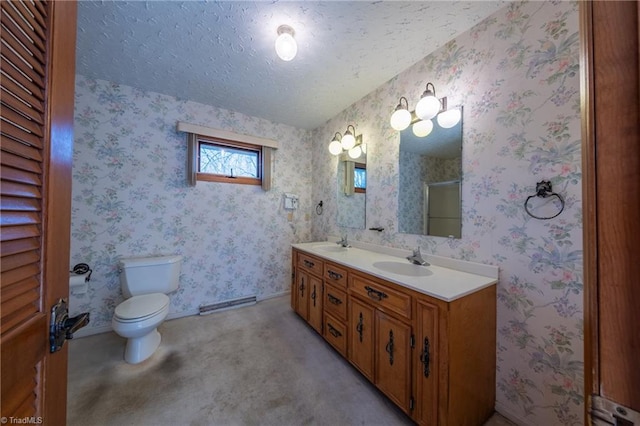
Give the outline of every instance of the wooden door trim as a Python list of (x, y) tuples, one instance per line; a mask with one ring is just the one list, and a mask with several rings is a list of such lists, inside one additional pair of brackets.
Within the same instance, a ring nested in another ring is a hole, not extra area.
[[(73, 140), (75, 76), (75, 58), (77, 3), (69, 1), (51, 1), (50, 6), (48, 48), (50, 55), (47, 69), (48, 83), (47, 109), (48, 149), (45, 171), (47, 178), (45, 189), (47, 203), (43, 206), (44, 220), (44, 244), (46, 256), (43, 264), (44, 298), (43, 312), (47, 315), (47, 326), (50, 321), (49, 311), (59, 298), (68, 298), (68, 286), (70, 239)], [(44, 419), (50, 424), (64, 424), (66, 416), (67, 378), (67, 344), (60, 351), (44, 357), (43, 410)]]
[(634, 285), (640, 272), (640, 265), (637, 261), (638, 247), (634, 237), (640, 233), (637, 214), (640, 209), (640, 124), (640, 83), (638, 78), (640, 67), (640, 32), (638, 28), (640, 9), (636, 2), (586, 2), (580, 2), (581, 22), (581, 75), (583, 138), (584, 300), (585, 356), (585, 419), (591, 424), (592, 395), (599, 395), (637, 411), (640, 404), (640, 394), (634, 384), (640, 380), (632, 351), (637, 349), (639, 338), (635, 324), (638, 320), (638, 311), (633, 308), (633, 301), (639, 298), (639, 288)]
[(597, 291), (597, 233), (596, 210), (596, 164), (594, 117), (593, 44), (593, 4), (589, 1), (581, 1), (579, 5), (580, 19), (580, 72), (582, 139), (582, 186), (583, 208), (583, 236), (584, 300), (584, 338), (585, 350), (584, 357), (585, 381), (584, 385), (585, 399), (585, 420), (588, 416), (590, 403), (589, 399), (590, 395), (597, 392), (597, 383), (592, 379), (598, 376), (598, 339), (597, 312), (598, 308)]

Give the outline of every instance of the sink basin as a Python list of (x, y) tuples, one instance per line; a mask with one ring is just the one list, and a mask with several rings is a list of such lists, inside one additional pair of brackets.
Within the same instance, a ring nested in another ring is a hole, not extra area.
[(427, 276), (432, 274), (432, 272), (424, 266), (412, 264), (412, 263), (396, 261), (381, 261), (379, 262), (374, 262), (373, 265), (374, 267), (384, 271), (400, 275), (411, 276), (416, 277)]
[(317, 250), (332, 253), (336, 253), (347, 252), (347, 248), (335, 245), (321, 245), (317, 246), (312, 247)]

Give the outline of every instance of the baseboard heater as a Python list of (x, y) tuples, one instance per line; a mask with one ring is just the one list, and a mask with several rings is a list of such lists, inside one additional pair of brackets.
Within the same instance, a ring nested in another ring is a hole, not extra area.
[(217, 311), (244, 306), (255, 304), (257, 300), (256, 296), (251, 296), (225, 301), (208, 305), (204, 305), (199, 307), (199, 315), (204, 315), (212, 313)]

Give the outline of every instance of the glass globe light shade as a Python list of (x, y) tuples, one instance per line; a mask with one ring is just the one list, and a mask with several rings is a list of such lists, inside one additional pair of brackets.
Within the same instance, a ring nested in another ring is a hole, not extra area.
[(362, 153), (365, 154), (366, 154), (367, 150), (366, 149), (366, 144), (363, 143), (360, 145)]
[(339, 141), (335, 140), (333, 140), (329, 145), (329, 149), (330, 153), (334, 155), (338, 155), (343, 151), (342, 146), (342, 145)]
[(281, 30), (282, 27), (278, 29), (278, 36), (275, 43), (275, 49), (277, 54), (282, 60), (287, 61), (291, 61), (296, 56), (297, 52), (297, 44), (293, 36), (289, 30)]
[(361, 156), (362, 152), (362, 150), (360, 146), (359, 145), (350, 149), (348, 152), (349, 157), (353, 159), (357, 159)]
[(430, 134), (433, 128), (433, 124), (431, 120), (422, 120), (417, 122), (412, 126), (412, 130), (415, 136), (420, 137), (425, 137)]
[(390, 123), (393, 129), (397, 131), (401, 131), (405, 129), (410, 125), (411, 119), (411, 113), (406, 109), (398, 109), (391, 115)]
[(460, 122), (461, 118), (461, 109), (451, 109), (441, 113), (437, 117), (437, 121), (439, 125), (443, 128), (449, 128), (453, 127)]
[(436, 116), (440, 108), (440, 102), (435, 96), (431, 95), (426, 96), (422, 97), (416, 106), (415, 112), (418, 117), (422, 120), (429, 120)]
[(342, 137), (341, 144), (343, 149), (345, 150), (349, 150), (355, 146), (355, 137), (349, 132), (348, 132)]

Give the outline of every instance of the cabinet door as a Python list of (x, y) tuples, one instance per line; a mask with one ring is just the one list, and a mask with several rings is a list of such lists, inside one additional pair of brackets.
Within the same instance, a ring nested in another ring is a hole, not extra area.
[(433, 425), (437, 424), (438, 390), (438, 369), (437, 365), (438, 345), (438, 306), (422, 301), (418, 301), (416, 316), (416, 349), (414, 359), (415, 363), (416, 403), (414, 417), (418, 424)]
[(322, 280), (312, 275), (308, 275), (308, 293), (309, 297), (308, 306), (308, 322), (316, 331), (322, 334), (323, 292), (323, 285)]
[(411, 353), (410, 343), (411, 333), (411, 327), (404, 323), (379, 311), (376, 311), (375, 382), (379, 389), (383, 391), (387, 396), (408, 414), (410, 410), (409, 404), (411, 385), (410, 375), (411, 371), (410, 357)]
[(295, 310), (300, 316), (306, 320), (308, 320), (309, 316), (309, 288), (309, 275), (305, 272), (304, 272), (299, 268), (297, 268), (296, 281), (296, 305)]
[(349, 359), (354, 366), (365, 376), (374, 383), (374, 328), (375, 320), (374, 309), (368, 305), (361, 302), (357, 298), (349, 297), (349, 312), (348, 325), (351, 329), (348, 338), (348, 349)]

